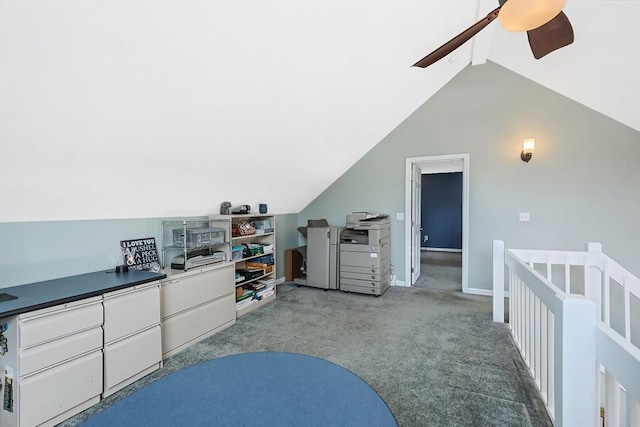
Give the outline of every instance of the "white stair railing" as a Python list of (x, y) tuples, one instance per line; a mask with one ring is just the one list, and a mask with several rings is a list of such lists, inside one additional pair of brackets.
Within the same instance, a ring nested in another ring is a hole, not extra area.
[[(509, 328), (555, 425), (570, 426), (640, 427), (640, 350), (633, 340), (634, 335), (640, 337), (640, 320), (634, 317), (632, 302), (640, 304), (640, 280), (602, 253), (600, 244), (590, 243), (587, 252), (534, 250), (505, 250), (503, 241), (494, 241), (493, 252), (494, 263), (493, 310), (494, 322), (504, 322), (504, 303), (505, 283), (509, 291)], [(623, 298), (611, 298), (611, 285), (621, 286)]]

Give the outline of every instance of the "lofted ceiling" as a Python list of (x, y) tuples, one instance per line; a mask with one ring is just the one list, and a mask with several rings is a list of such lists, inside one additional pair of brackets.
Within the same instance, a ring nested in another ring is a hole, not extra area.
[(531, 56), (525, 33), (507, 33), (496, 21), (453, 54), (424, 70), (409, 66), (495, 8), (498, 0), (352, 1), (106, 1), (98, 2), (1, 0), (0, 5), (0, 222), (177, 216), (216, 213), (221, 202), (229, 199), (233, 205), (266, 202), (274, 213), (297, 213), (473, 60), (474, 65), (491, 60), (635, 129), (640, 126), (640, 0), (568, 0), (565, 10), (574, 27), (576, 43), (537, 61)]

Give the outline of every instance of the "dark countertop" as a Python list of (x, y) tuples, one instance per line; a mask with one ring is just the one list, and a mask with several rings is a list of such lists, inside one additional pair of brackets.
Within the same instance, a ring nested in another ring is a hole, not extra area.
[(131, 270), (124, 273), (116, 273), (112, 269), (102, 271), (67, 277), (0, 289), (0, 294), (5, 293), (16, 296), (18, 298), (0, 302), (0, 318), (16, 315), (36, 310), (100, 295), (113, 291), (166, 278), (166, 274), (147, 271)]

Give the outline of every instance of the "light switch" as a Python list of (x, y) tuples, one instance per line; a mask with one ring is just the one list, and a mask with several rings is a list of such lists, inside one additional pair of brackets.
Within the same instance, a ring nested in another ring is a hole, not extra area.
[(405, 219), (404, 214), (405, 213), (400, 212), (396, 214), (396, 219), (399, 220), (403, 220)]
[(523, 222), (527, 222), (530, 220), (530, 216), (529, 212), (520, 212), (519, 215), (519, 221)]

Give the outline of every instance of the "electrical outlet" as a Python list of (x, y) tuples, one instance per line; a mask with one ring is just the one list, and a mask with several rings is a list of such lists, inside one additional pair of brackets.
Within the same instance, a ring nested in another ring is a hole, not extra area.
[(405, 218), (404, 213), (396, 213), (396, 219), (399, 220), (404, 220)]
[(520, 212), (519, 215), (519, 221), (523, 222), (527, 222), (530, 221), (530, 216), (529, 212)]

